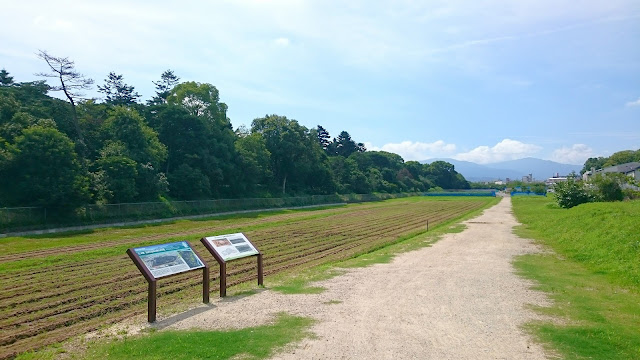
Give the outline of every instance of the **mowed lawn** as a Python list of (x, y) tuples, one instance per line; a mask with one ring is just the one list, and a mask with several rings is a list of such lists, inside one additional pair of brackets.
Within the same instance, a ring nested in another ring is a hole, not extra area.
[[(431, 228), (448, 223), (495, 203), (498, 199), (469, 197), (449, 198), (416, 197), (312, 210), (288, 211), (242, 215), (127, 228), (98, 229), (81, 233), (8, 238), (0, 239), (0, 318), (0, 359), (60, 342), (130, 317), (146, 313), (147, 283), (125, 253), (127, 248), (184, 240), (190, 241), (194, 248), (211, 266), (211, 292), (215, 297), (218, 283), (218, 268), (213, 258), (198, 241), (201, 237), (239, 232), (244, 232), (264, 254), (265, 286), (269, 287), (269, 275), (300, 269), (347, 259), (427, 232), (427, 222)], [(201, 272), (191, 272), (158, 281), (158, 317), (166, 316), (168, 311), (195, 305), (201, 300)], [(230, 263), (227, 269), (229, 286), (255, 280), (255, 258), (249, 258)]]
[(518, 231), (521, 236), (533, 238), (553, 253), (522, 256), (515, 263), (522, 274), (536, 281), (539, 289), (548, 293), (553, 301), (553, 307), (537, 309), (542, 313), (551, 316), (556, 320), (535, 322), (528, 325), (528, 329), (551, 349), (565, 359), (640, 359), (640, 201), (583, 204), (570, 209), (560, 209), (551, 198), (513, 198), (514, 211), (519, 221), (524, 224)]

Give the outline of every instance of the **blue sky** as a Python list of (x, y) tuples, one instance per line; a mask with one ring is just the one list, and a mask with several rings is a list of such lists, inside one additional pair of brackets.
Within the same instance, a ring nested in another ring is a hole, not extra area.
[(111, 70), (122, 75), (146, 100), (154, 94), (153, 83), (165, 69), (171, 69), (184, 80), (215, 84), (228, 108), (233, 126), (249, 125), (254, 118), (270, 114), (284, 115), (310, 127), (322, 125), (335, 137), (344, 129), (370, 149), (392, 151), (411, 161), (445, 156), (484, 164), (530, 156), (581, 165), (590, 156), (607, 156), (616, 151), (640, 148), (640, 0), (578, 1), (548, 0), (490, 1), (304, 1), (283, 0), (183, 1), (29, 1), (6, 1), (0, 16), (0, 64), (19, 81), (31, 81), (47, 66), (34, 55), (40, 49), (75, 60), (77, 69), (101, 85)]

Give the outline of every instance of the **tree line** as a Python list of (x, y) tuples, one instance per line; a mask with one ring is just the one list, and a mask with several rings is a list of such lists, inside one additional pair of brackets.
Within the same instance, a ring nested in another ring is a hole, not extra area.
[[(632, 177), (619, 173), (596, 173), (591, 175), (588, 181), (581, 181), (579, 177), (575, 176), (569, 177), (568, 181), (556, 184), (554, 188), (556, 195), (556, 200), (559, 206), (565, 208), (570, 208), (584, 203), (593, 202), (601, 202), (620, 201), (624, 199), (636, 199), (640, 198), (640, 193), (639, 188), (640, 182)], [(607, 167), (619, 165), (632, 162), (640, 162), (640, 149), (636, 150), (625, 150), (617, 152), (608, 157), (593, 157), (587, 159), (580, 173), (583, 174), (589, 171), (603, 169)]]
[[(254, 119), (249, 127), (233, 128), (217, 88), (211, 84), (181, 80), (173, 71), (167, 70), (155, 82), (156, 94), (144, 103), (133, 86), (126, 83), (122, 75), (111, 72), (97, 89), (103, 99), (84, 99), (84, 93), (95, 83), (76, 71), (74, 63), (67, 58), (55, 57), (41, 50), (39, 56), (46, 64), (48, 71), (38, 75), (55, 79), (57, 85), (48, 85), (46, 81), (18, 82), (4, 69), (0, 71), (0, 206), (62, 206), (72, 208), (89, 203), (99, 204), (150, 201), (161, 199), (184, 200), (217, 198), (262, 197), (320, 194), (425, 191), (434, 188), (469, 188), (469, 183), (449, 163), (438, 161), (428, 164), (404, 160), (398, 154), (382, 151), (369, 151), (344, 131), (334, 138), (321, 126), (308, 128), (285, 116), (270, 114)], [(48, 94), (56, 90), (64, 94), (65, 101)]]
[(619, 151), (615, 153), (608, 157), (591, 157), (586, 160), (580, 173), (581, 175), (588, 171), (590, 171), (592, 168), (597, 170), (612, 166), (623, 164), (631, 162), (640, 162), (640, 149), (636, 150), (627, 150)]

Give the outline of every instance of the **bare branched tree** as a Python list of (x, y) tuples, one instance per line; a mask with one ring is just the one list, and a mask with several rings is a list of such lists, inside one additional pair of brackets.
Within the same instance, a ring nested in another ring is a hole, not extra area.
[(51, 72), (45, 73), (38, 73), (34, 75), (50, 78), (59, 78), (60, 85), (50, 87), (50, 91), (63, 91), (72, 106), (73, 121), (79, 140), (84, 143), (83, 136), (78, 123), (76, 108), (76, 104), (84, 95), (83, 90), (89, 90), (94, 82), (93, 80), (84, 76), (76, 71), (74, 62), (65, 57), (56, 57), (49, 54), (43, 50), (39, 50), (38, 57), (46, 62), (50, 68)]

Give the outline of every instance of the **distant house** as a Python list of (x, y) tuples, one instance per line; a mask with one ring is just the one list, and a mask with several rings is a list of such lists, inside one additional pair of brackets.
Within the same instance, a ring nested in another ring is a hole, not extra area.
[(620, 173), (631, 177), (636, 180), (640, 180), (640, 162), (631, 162), (628, 163), (612, 166), (601, 169), (595, 170), (593, 167), (590, 171), (586, 171), (583, 175), (583, 180), (587, 181), (597, 174), (614, 173)]
[(559, 182), (565, 182), (569, 179), (567, 178), (569, 177), (556, 175), (556, 176), (549, 178), (546, 181), (545, 179), (545, 184), (546, 186), (551, 187), (555, 184)]

